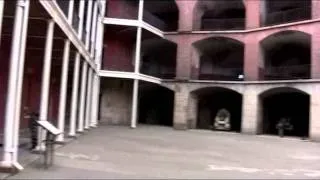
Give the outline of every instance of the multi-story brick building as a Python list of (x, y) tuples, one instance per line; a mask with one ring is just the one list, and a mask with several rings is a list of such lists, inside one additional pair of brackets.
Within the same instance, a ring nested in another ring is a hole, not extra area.
[[(3, 152), (2, 167), (19, 167), (19, 155), (23, 150), (18, 148), (28, 123), (23, 114), (25, 110), (39, 112), (41, 120), (51, 121), (63, 132), (71, 137), (99, 124), (127, 125), (134, 128), (139, 124), (153, 124), (171, 126), (175, 129), (211, 129), (218, 110), (225, 109), (230, 113), (231, 131), (254, 134), (276, 134), (276, 125), (281, 118), (289, 118), (294, 129), (287, 135), (307, 137), (313, 140), (320, 140), (320, 93), (320, 0), (107, 0), (69, 0), (6, 0), (0, 2), (0, 20), (1, 38), (0, 55), (1, 59), (0, 82), (0, 123), (3, 136)], [(63, 133), (57, 140), (64, 141)], [(42, 148), (39, 138), (38, 148)]]
[(104, 22), (105, 28), (103, 57), (100, 74), (103, 78), (101, 88), (100, 121), (107, 124), (128, 125), (135, 128), (137, 123), (155, 124), (171, 126), (175, 129), (211, 129), (217, 113), (220, 109), (227, 109), (231, 115), (231, 131), (255, 134), (277, 134), (276, 126), (281, 118), (289, 118), (294, 129), (286, 135), (308, 137), (313, 140), (320, 140), (320, 123), (319, 119), (320, 101), (319, 95), (320, 57), (320, 4), (318, 0), (184, 0), (146, 0), (142, 1), (122, 0), (110, 0), (107, 4)]

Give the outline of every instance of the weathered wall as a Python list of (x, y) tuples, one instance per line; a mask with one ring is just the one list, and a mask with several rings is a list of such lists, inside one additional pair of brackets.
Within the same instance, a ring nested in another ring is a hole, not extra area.
[(100, 115), (100, 123), (104, 124), (121, 125), (130, 125), (132, 94), (132, 81), (116, 79), (103, 79), (101, 87), (102, 87), (101, 92), (102, 98), (101, 96)]

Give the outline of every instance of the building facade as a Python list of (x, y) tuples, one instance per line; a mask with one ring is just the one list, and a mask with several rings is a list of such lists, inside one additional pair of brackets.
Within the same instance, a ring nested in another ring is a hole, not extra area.
[(220, 110), (225, 109), (230, 113), (230, 131), (253, 134), (277, 134), (277, 125), (281, 119), (288, 119), (293, 128), (286, 135), (308, 138), (312, 140), (320, 140), (319, 106), (320, 42), (320, 4), (318, 0), (258, 0), (192, 0), (154, 0), (150, 1), (108, 0), (106, 7), (106, 12), (104, 20), (105, 28), (103, 58), (101, 65), (100, 115), (99, 119), (101, 123), (130, 126), (134, 128), (139, 124), (150, 124), (171, 126), (175, 129), (214, 129), (214, 122)]
[[(214, 129), (215, 119), (221, 110), (227, 111), (229, 120), (228, 131), (252, 134), (277, 134), (276, 124), (282, 119), (289, 119), (293, 129), (285, 133), (290, 136), (307, 137), (312, 140), (320, 140), (320, 63), (320, 1), (315, 0), (117, 0), (6, 0), (0, 2), (0, 27), (1, 39), (0, 54), (2, 66), (0, 72), (0, 124), (2, 132), (2, 160), (1, 167), (22, 169), (19, 158), (21, 152), (20, 143), (27, 131), (28, 121), (23, 114), (30, 112), (38, 112), (40, 120), (50, 121), (63, 132), (57, 140), (64, 143), (65, 136), (72, 137), (99, 124), (124, 125), (135, 128), (140, 124), (163, 125), (179, 130), (196, 129)], [(37, 150), (43, 149), (44, 134), (39, 132)]]

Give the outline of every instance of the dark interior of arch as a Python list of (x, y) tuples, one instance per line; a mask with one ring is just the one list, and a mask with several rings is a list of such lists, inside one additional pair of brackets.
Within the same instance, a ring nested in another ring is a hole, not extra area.
[(234, 30), (245, 29), (245, 15), (246, 17), (245, 8), (242, 0), (217, 0), (215, 1), (200, 1), (201, 5), (204, 7), (203, 10), (203, 14), (201, 18), (201, 30)]
[(145, 0), (144, 3), (144, 10), (143, 19), (148, 23), (154, 26), (163, 31), (176, 31), (178, 28), (179, 11), (177, 6), (175, 2), (175, 0)]
[(160, 86), (154, 84), (148, 83), (142, 83), (140, 84), (139, 93), (139, 115), (138, 122), (142, 124), (155, 125), (172, 126), (173, 124), (173, 114), (174, 96), (174, 92), (170, 90)]
[(176, 60), (177, 46), (175, 43), (162, 39), (149, 39), (151, 40), (146, 40), (142, 42), (141, 50), (142, 58), (141, 57), (142, 61), (141, 71), (144, 75), (145, 74), (157, 77), (164, 79), (174, 79), (176, 74)]
[(241, 126), (242, 103), (242, 95), (234, 91), (228, 90), (221, 88), (216, 89), (207, 89), (197, 92), (198, 100), (198, 111), (197, 124), (197, 128), (202, 129), (210, 129), (214, 130), (213, 124), (218, 111), (223, 108), (230, 112), (230, 123), (231, 127), (230, 131), (240, 132)]
[(264, 58), (264, 68), (263, 72), (265, 80), (277, 80), (300, 79), (309, 79), (310, 77), (311, 52), (311, 47), (310, 36), (304, 33), (300, 32), (291, 31), (287, 31), (272, 36), (263, 41), (262, 46)]
[(293, 126), (293, 131), (285, 131), (285, 136), (289, 136), (308, 137), (309, 127), (309, 112), (310, 100), (309, 95), (299, 92), (293, 92), (287, 91), (289, 92), (282, 92), (266, 96), (262, 99), (263, 115), (263, 134), (270, 134), (277, 135), (278, 133), (276, 126), (281, 118), (289, 118), (291, 123)]
[(266, 0), (265, 3), (265, 8), (266, 13), (264, 23), (264, 25), (273, 25), (283, 23), (294, 22), (296, 21), (310, 19), (311, 17), (311, 0), (279, 0), (281, 1), (273, 0)]
[(242, 81), (243, 69), (244, 46), (241, 42), (228, 38), (218, 37), (207, 39), (199, 42), (195, 45), (198, 51), (200, 56), (200, 60), (199, 79), (204, 80), (215, 80), (238, 81)]

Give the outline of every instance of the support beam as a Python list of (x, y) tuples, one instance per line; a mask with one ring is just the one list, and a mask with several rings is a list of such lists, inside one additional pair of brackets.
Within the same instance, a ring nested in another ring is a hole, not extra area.
[(71, 26), (72, 24), (73, 16), (74, 12), (73, 14), (74, 10), (74, 0), (69, 0), (69, 4), (68, 15), (68, 22)]
[[(40, 108), (39, 119), (43, 121), (47, 121), (48, 119), (49, 98), (50, 87), (50, 83), (51, 63), (52, 49), (53, 45), (54, 27), (54, 21), (52, 20), (48, 20), (47, 33), (44, 56), (44, 62), (42, 76), (42, 84), (41, 91)], [(38, 140), (37, 147), (36, 149), (40, 151), (44, 150), (45, 148), (43, 141), (45, 137), (45, 130), (41, 128), (39, 128), (38, 135)]]
[(4, 1), (0, 1), (0, 44), (1, 42), (2, 28), (3, 18), (4, 4), (5, 2)]
[(86, 31), (87, 35), (86, 33), (85, 46), (86, 48), (89, 52), (90, 40), (90, 33), (92, 33), (93, 32), (91, 28), (92, 12), (93, 1), (91, 0), (92, 1), (88, 1), (87, 17), (85, 18), (87, 18), (86, 21)]
[(131, 120), (131, 128), (136, 128), (137, 124), (137, 117), (138, 101), (138, 94), (139, 80), (137, 79), (134, 80), (133, 90), (132, 103)]
[(64, 133), (65, 121), (66, 103), (67, 95), (68, 75), (69, 64), (70, 48), (70, 41), (66, 39), (65, 41), (63, 58), (62, 73), (61, 77), (60, 90), (59, 104), (58, 121), (58, 128), (62, 133), (57, 137), (57, 141), (62, 142), (64, 141)]
[(82, 37), (83, 29), (84, 13), (85, 3), (87, 1), (82, 0), (81, 2), (80, 0), (79, 11), (79, 24), (78, 28), (79, 26), (78, 33), (78, 37), (81, 41)]
[(92, 127), (96, 127), (98, 123), (98, 118), (99, 106), (100, 96), (99, 98), (100, 90), (100, 77), (96, 74), (94, 74), (93, 83), (93, 93), (92, 98), (94, 103), (92, 104), (91, 121), (90, 126)]
[(26, 46), (28, 30), (28, 23), (29, 21), (28, 16), (29, 18), (30, 1), (25, 1), (24, 14), (22, 25), (21, 39), (19, 57), (19, 67), (18, 71), (17, 88), (16, 103), (14, 125), (14, 131), (13, 129), (14, 134), (14, 138), (13, 147), (16, 149), (15, 152), (13, 160), (16, 163), (18, 163), (18, 156), (19, 138), (19, 134), (21, 115), (21, 109), (22, 97), (23, 83), (24, 69), (26, 50)]
[(82, 75), (81, 86), (80, 99), (80, 103), (79, 118), (78, 127), (77, 131), (79, 132), (83, 132), (84, 128), (84, 124), (85, 108), (85, 99), (86, 91), (87, 75), (88, 67), (86, 62), (84, 61), (82, 65)]
[(79, 78), (80, 64), (80, 55), (81, 54), (77, 53), (76, 54), (74, 65), (73, 83), (72, 90), (72, 97), (70, 110), (71, 112), (69, 130), (69, 136), (74, 137), (76, 134), (76, 129), (75, 131), (76, 125), (77, 112), (78, 106), (77, 108), (78, 98)]
[(17, 69), (19, 69), (19, 62), (20, 58), (19, 56), (20, 48), (23, 23), (24, 8), (25, 2), (22, 0), (18, 0), (16, 4), (15, 18), (14, 23), (12, 43), (11, 45), (10, 64), (8, 83), (7, 96), (5, 114), (4, 132), (3, 153), (2, 166), (7, 167), (12, 167), (14, 160), (14, 154), (16, 153), (17, 149), (13, 147), (14, 143), (13, 141), (14, 135), (14, 124), (16, 103), (17, 83), (18, 76)]
[(251, 134), (257, 134), (261, 132), (262, 130), (262, 120), (261, 115), (262, 117), (261, 107), (261, 103), (257, 91), (258, 90), (253, 87), (247, 87), (244, 92), (243, 94), (242, 111), (242, 118), (241, 131), (242, 133)]
[(92, 81), (93, 75), (92, 77), (93, 70), (90, 68), (89, 67), (88, 74), (88, 83), (87, 87), (86, 104), (85, 121), (85, 125), (84, 127), (85, 129), (89, 129), (90, 127), (90, 119), (91, 107), (93, 103), (92, 100)]
[(94, 4), (93, 19), (92, 24), (92, 28), (91, 26), (92, 30), (91, 39), (90, 56), (93, 57), (94, 57), (96, 44), (95, 45), (96, 41), (97, 28), (98, 14), (98, 5), (97, 0)]

